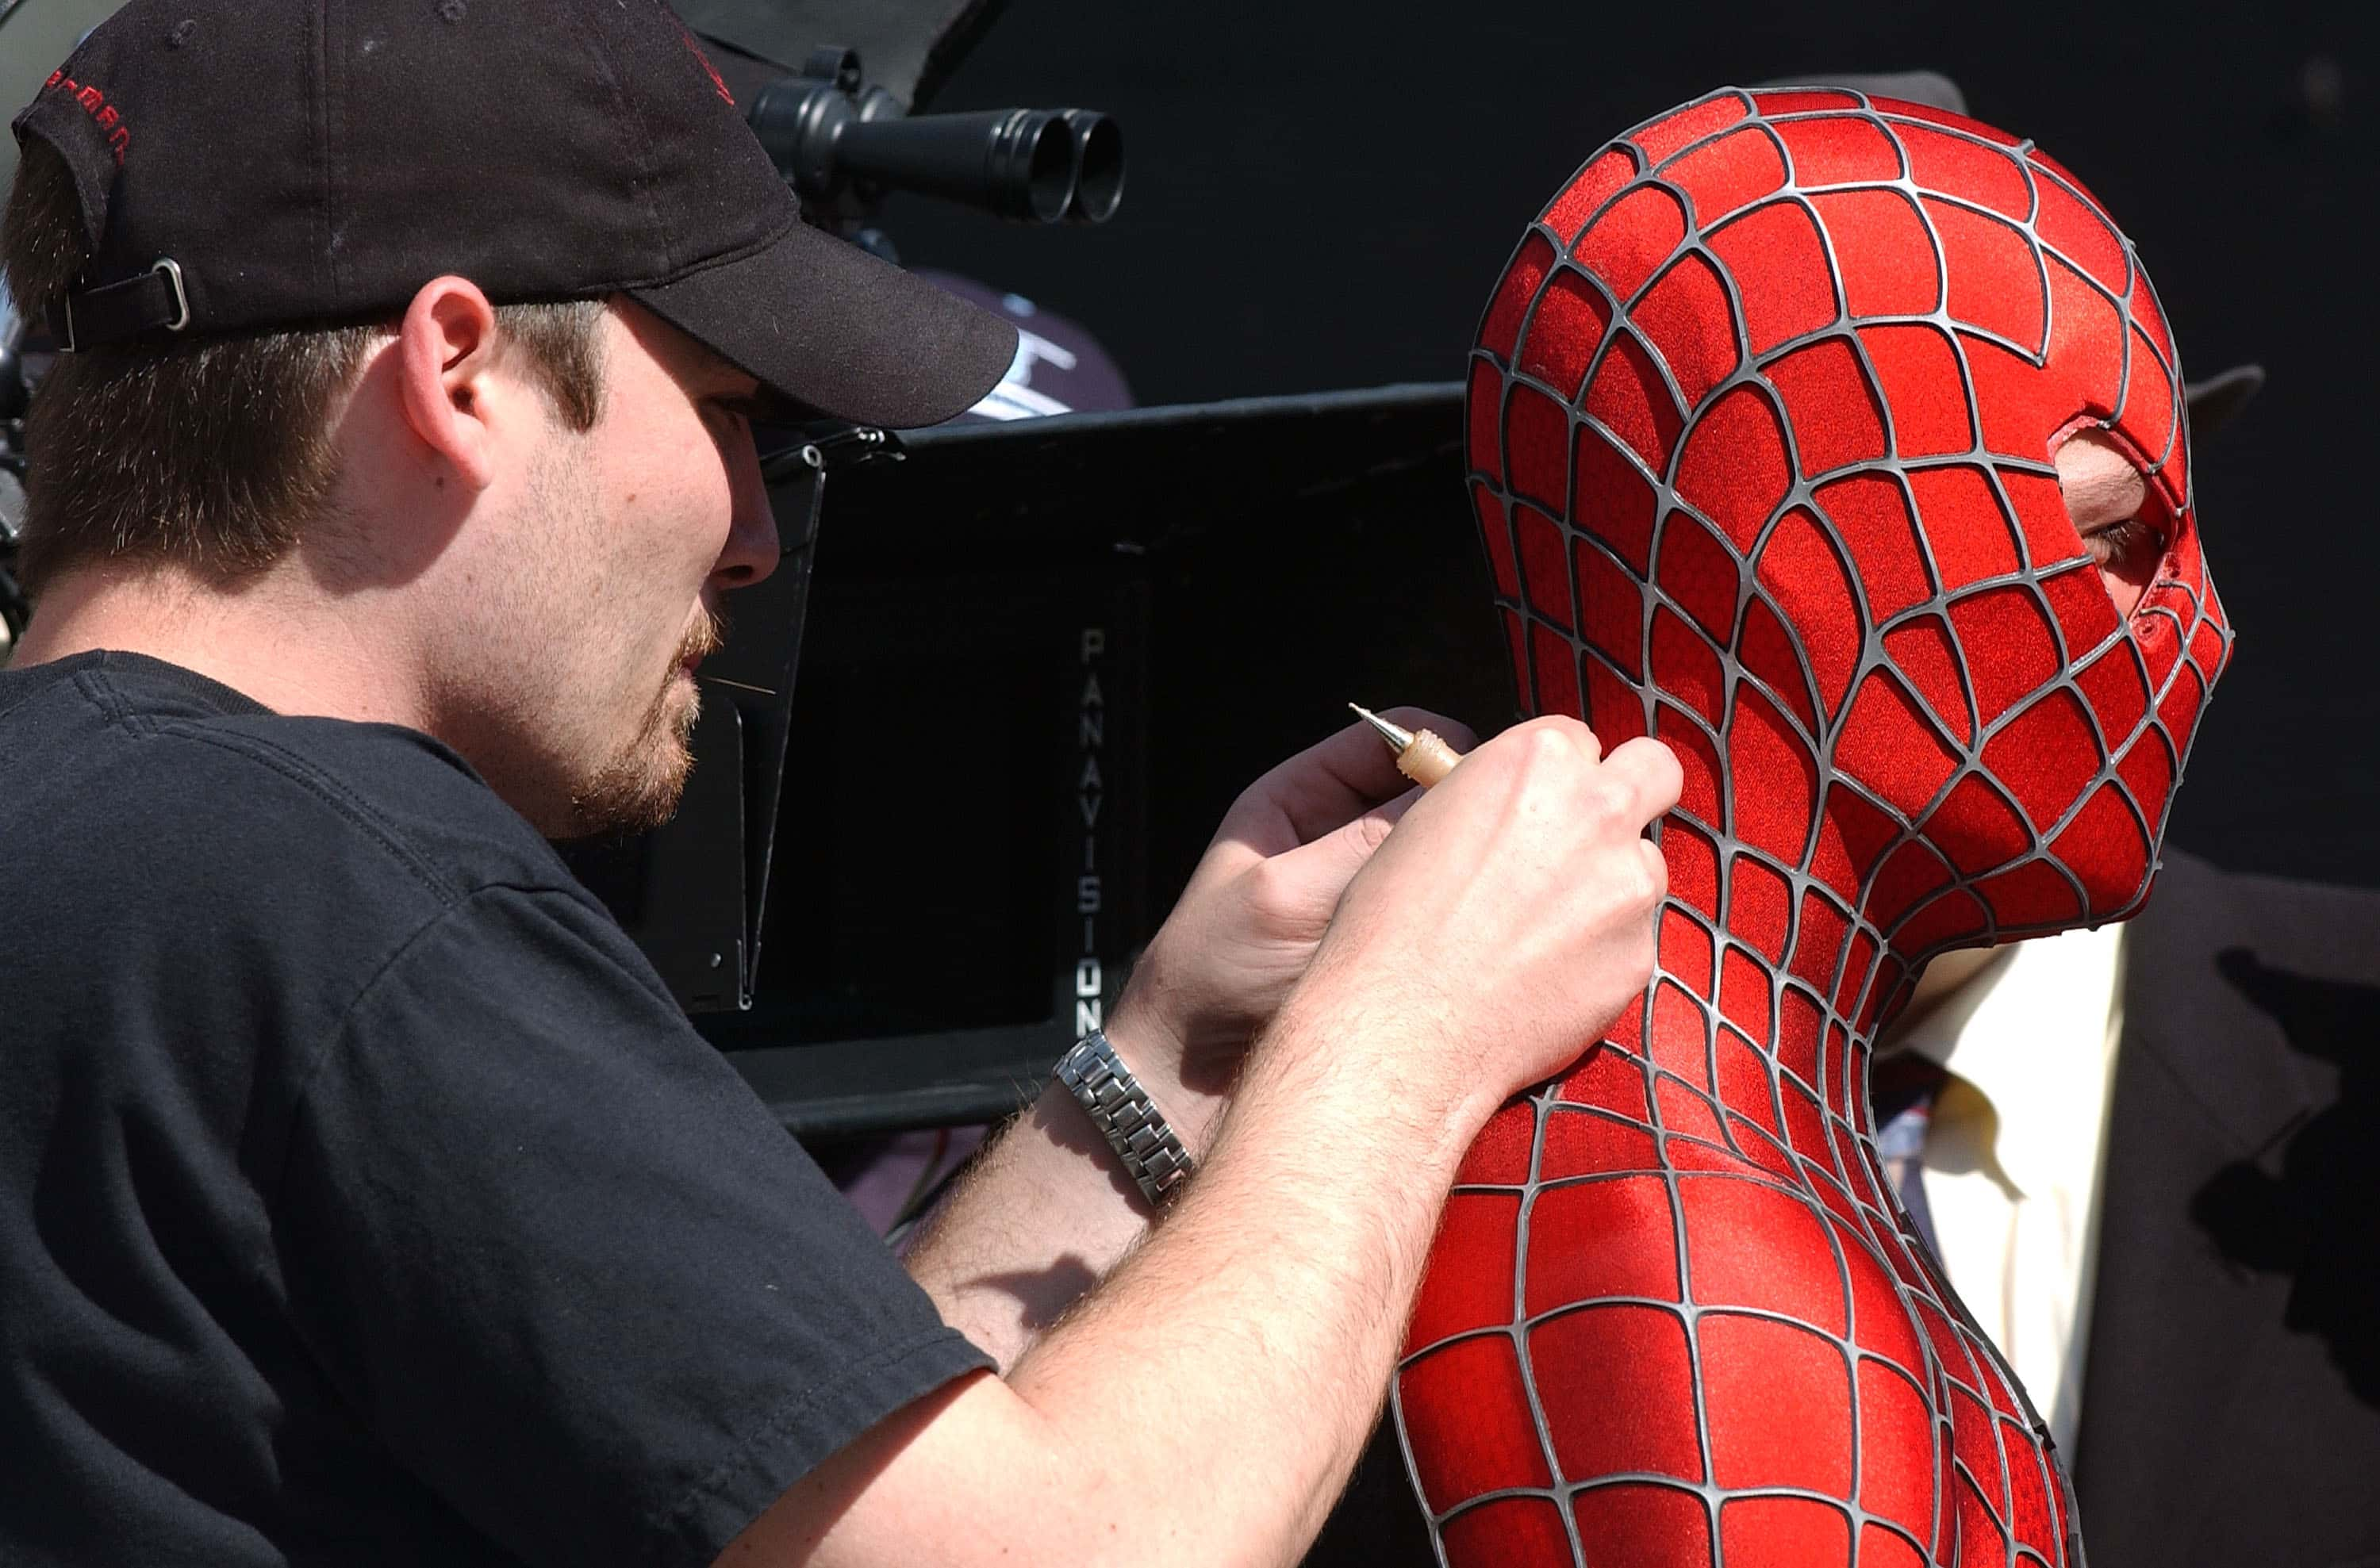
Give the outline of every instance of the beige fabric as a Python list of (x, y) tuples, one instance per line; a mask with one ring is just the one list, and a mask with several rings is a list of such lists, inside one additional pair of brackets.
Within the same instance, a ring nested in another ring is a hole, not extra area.
[(1907, 1031), (1900, 1044), (1937, 1061), (1953, 1075), (1936, 1105), (1924, 1147), (1924, 1186), (1946, 1269), (1960, 1297), (2007, 1357), (2061, 1450), (2071, 1454), (2079, 1420), (2093, 1293), (2108, 1102), (2121, 1022), (2122, 926), (2109, 926), (2013, 944)]

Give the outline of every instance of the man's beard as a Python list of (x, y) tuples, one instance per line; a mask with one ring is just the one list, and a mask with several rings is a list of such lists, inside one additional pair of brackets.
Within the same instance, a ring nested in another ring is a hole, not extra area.
[(689, 742), (701, 709), (698, 689), (681, 703), (678, 678), (686, 662), (710, 657), (722, 647), (727, 627), (725, 616), (705, 608), (680, 642), (669, 669), (631, 740), (571, 796), (575, 837), (617, 832), (644, 832), (661, 826), (674, 814), (694, 762)]

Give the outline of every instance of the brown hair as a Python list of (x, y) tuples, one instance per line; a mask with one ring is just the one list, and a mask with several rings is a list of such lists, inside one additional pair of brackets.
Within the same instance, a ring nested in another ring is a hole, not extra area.
[[(331, 498), (339, 471), (329, 419), (372, 344), (390, 330), (383, 323), (96, 347), (58, 356), (39, 385), (27, 427), (28, 508), (17, 573), (30, 592), (67, 567), (112, 560), (173, 561), (225, 583), (272, 565)], [(0, 267), (20, 316), (41, 321), (82, 269), (86, 247), (71, 175), (60, 157), (38, 139), (29, 139), (0, 225)], [(601, 301), (584, 300), (498, 306), (497, 321), (573, 429), (591, 428), (602, 406)]]

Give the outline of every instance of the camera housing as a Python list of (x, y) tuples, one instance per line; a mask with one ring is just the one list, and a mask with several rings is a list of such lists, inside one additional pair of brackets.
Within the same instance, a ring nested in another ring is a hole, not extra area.
[[(1262, 770), (1346, 722), (1339, 698), (1422, 703), (1490, 730), (1513, 709), (1482, 558), (1464, 528), (1460, 386), (1434, 384), (941, 428), (900, 435), (900, 455), (827, 468), (820, 487), (780, 465), (780, 519), (818, 501), (801, 660), (785, 714), (794, 737), (773, 818), (728, 800), (751, 763), (705, 723), (689, 801), (675, 823), (638, 845), (645, 887), (678, 893), (613, 904), (710, 1039), (791, 1129), (823, 1136), (994, 1119), (1028, 1100), (1060, 1052), (1114, 1008), (1135, 955), (1180, 889), (1233, 796)], [(782, 646), (766, 585), (739, 597), (731, 645)], [(763, 838), (773, 868), (748, 906), (730, 895)], [(740, 993), (722, 982), (739, 950), (750, 959)]]

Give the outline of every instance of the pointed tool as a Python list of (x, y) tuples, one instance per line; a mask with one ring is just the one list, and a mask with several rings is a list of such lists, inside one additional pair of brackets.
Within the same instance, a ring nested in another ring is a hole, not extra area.
[(1352, 702), (1348, 706), (1377, 731), (1394, 754), (1399, 772), (1427, 790), (1450, 773), (1462, 758), (1441, 737), (1427, 729), (1412, 732)]

